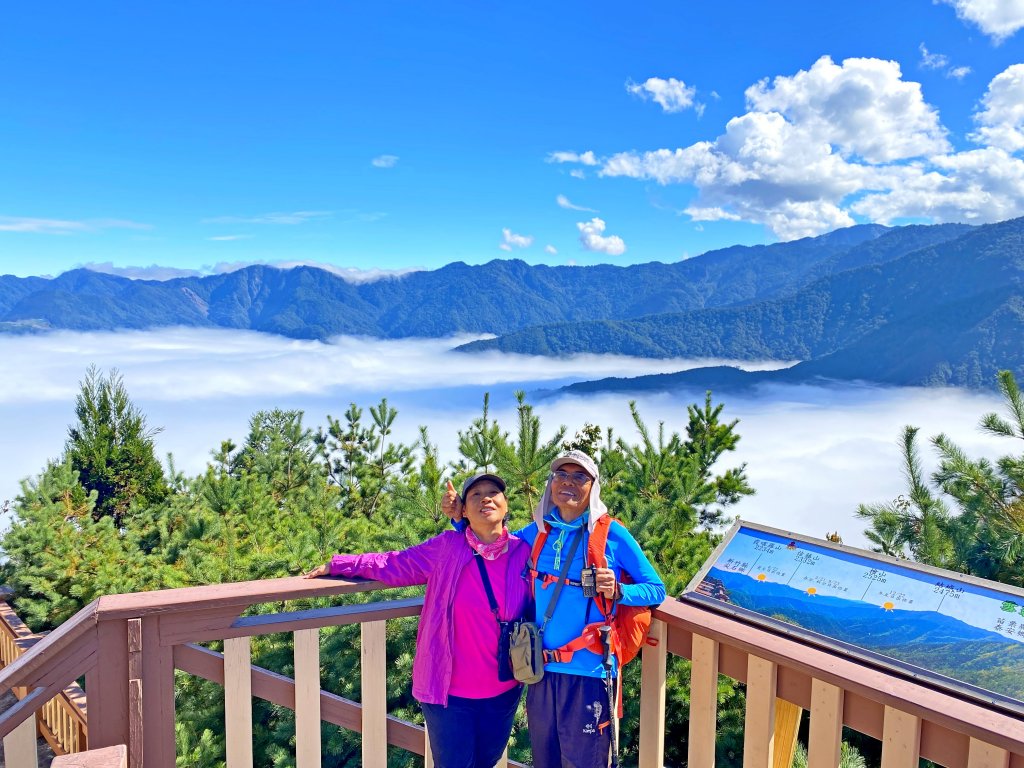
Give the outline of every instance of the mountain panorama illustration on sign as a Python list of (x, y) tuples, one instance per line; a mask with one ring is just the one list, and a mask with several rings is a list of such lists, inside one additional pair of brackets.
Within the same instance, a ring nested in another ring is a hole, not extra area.
[(680, 599), (695, 601), (747, 617), (895, 669), (1024, 714), (1024, 590), (746, 522), (737, 522), (707, 563), (686, 588)]

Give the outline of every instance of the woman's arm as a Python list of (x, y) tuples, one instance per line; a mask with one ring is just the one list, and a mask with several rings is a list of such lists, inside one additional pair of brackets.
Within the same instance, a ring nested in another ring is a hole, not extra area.
[(306, 578), (314, 578), (324, 576), (351, 576), (380, 581), (390, 586), (408, 586), (426, 583), (428, 576), (434, 568), (443, 540), (444, 533), (418, 545), (399, 551), (358, 554), (337, 554), (327, 563), (312, 570), (306, 574)]

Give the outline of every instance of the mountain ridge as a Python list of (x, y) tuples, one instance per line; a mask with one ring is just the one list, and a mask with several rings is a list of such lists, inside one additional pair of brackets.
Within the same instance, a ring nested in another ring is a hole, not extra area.
[(647, 357), (801, 361), (788, 370), (742, 374), (713, 369), (603, 383), (608, 387), (644, 389), (729, 382), (728, 389), (760, 383), (862, 379), (878, 383), (993, 387), (997, 369), (1024, 371), (1024, 353), (1013, 341), (1024, 329), (1024, 218), (988, 225), (857, 226), (791, 242), (718, 249), (681, 262), (628, 265), (550, 266), (498, 259), (477, 266), (455, 261), (437, 270), (411, 272), (367, 282), (350, 282), (334, 273), (306, 265), (286, 270), (257, 264), (228, 273), (158, 280), (132, 279), (78, 268), (53, 278), (0, 276), (0, 331), (19, 333), (61, 329), (88, 331), (176, 326), (243, 329), (322, 341), (337, 335), (360, 335), (387, 339), (482, 334), (496, 337), (460, 346), (466, 353), (493, 350), (538, 355), (613, 353)]

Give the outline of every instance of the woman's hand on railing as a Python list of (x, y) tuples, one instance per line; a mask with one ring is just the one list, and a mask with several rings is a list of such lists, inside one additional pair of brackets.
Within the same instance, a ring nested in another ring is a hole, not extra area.
[(324, 564), (315, 568), (304, 574), (304, 578), (309, 579), (323, 577), (329, 575), (330, 569), (328, 564)]
[(448, 480), (446, 490), (441, 500), (441, 507), (442, 511), (447, 517), (456, 522), (461, 520), (463, 516), (463, 506), (462, 501), (450, 480)]

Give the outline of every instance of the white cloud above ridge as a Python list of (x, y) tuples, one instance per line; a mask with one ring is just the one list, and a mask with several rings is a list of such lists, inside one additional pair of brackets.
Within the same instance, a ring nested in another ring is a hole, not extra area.
[(557, 255), (558, 251), (556, 247), (550, 244), (545, 246), (544, 251), (550, 255)]
[(969, 138), (985, 145), (979, 150), (954, 151), (936, 110), (925, 101), (919, 84), (904, 80), (898, 63), (873, 59), (848, 59), (839, 64), (824, 56), (808, 70), (764, 80), (746, 90), (748, 112), (730, 119), (719, 137), (680, 148), (622, 152), (599, 158), (599, 175), (695, 186), (698, 194), (685, 211), (697, 221), (740, 220), (763, 224), (779, 239), (787, 240), (814, 235), (856, 223), (855, 215), (888, 224), (907, 218), (985, 223), (1024, 214), (1024, 184), (1015, 152), (1024, 134), (1016, 108), (1020, 76), (1016, 64), (994, 78), (976, 120), (978, 128)]
[(151, 225), (128, 220), (114, 219), (99, 219), (71, 220), (7, 216), (0, 216), (0, 232), (11, 232), (37, 234), (67, 235), (96, 232), (113, 229), (148, 230), (153, 229)]
[(75, 267), (89, 270), (95, 272), (133, 279), (163, 281), (179, 278), (200, 276), (205, 273), (199, 270), (160, 266), (156, 264), (148, 266), (117, 266), (109, 262), (90, 262), (81, 264)]
[(382, 154), (372, 159), (371, 164), (375, 167), (385, 169), (394, 168), (399, 160), (399, 156), (391, 154)]
[(229, 242), (248, 239), (251, 239), (253, 236), (249, 234), (237, 234), (235, 235), (229, 235), (213, 236), (206, 239), (217, 242)]
[(502, 241), (499, 245), (499, 248), (505, 251), (511, 251), (514, 249), (522, 249), (530, 247), (534, 240), (534, 236), (515, 234), (508, 228), (502, 228)]
[(998, 44), (1009, 38), (1024, 26), (1024, 0), (940, 0), (945, 4), (953, 7), (958, 18), (975, 25)]
[(310, 267), (329, 272), (353, 284), (361, 284), (387, 279), (398, 279), (415, 272), (425, 271), (424, 267), (413, 267), (394, 269), (343, 267), (313, 260), (281, 260), (276, 262), (258, 261), (225, 261), (195, 269), (186, 269), (156, 265), (145, 266), (116, 266), (111, 262), (93, 262), (81, 264), (75, 267), (133, 279), (165, 281), (182, 277), (198, 277), (229, 273), (253, 266), (264, 266), (281, 270), (287, 270), (299, 267)]
[(981, 101), (980, 109), (973, 117), (979, 128), (968, 137), (979, 144), (999, 148), (1011, 153), (1024, 149), (1024, 64), (1014, 64), (994, 77)]
[(583, 212), (597, 212), (596, 210), (591, 208), (574, 204), (563, 194), (559, 194), (556, 198), (556, 202), (558, 206), (564, 209)]
[(618, 256), (626, 252), (626, 246), (622, 238), (616, 235), (605, 236), (606, 223), (602, 219), (595, 217), (588, 222), (578, 222), (577, 227), (580, 233), (580, 242), (586, 250), (605, 254), (611, 256)]
[[(695, 106), (694, 99), (696, 92), (696, 87), (688, 86), (682, 81), (675, 78), (666, 78), (651, 77), (642, 83), (636, 83), (630, 80), (626, 84), (627, 92), (644, 100), (653, 101), (662, 107), (663, 111), (667, 113), (678, 113)], [(703, 113), (703, 104), (699, 111)]]

